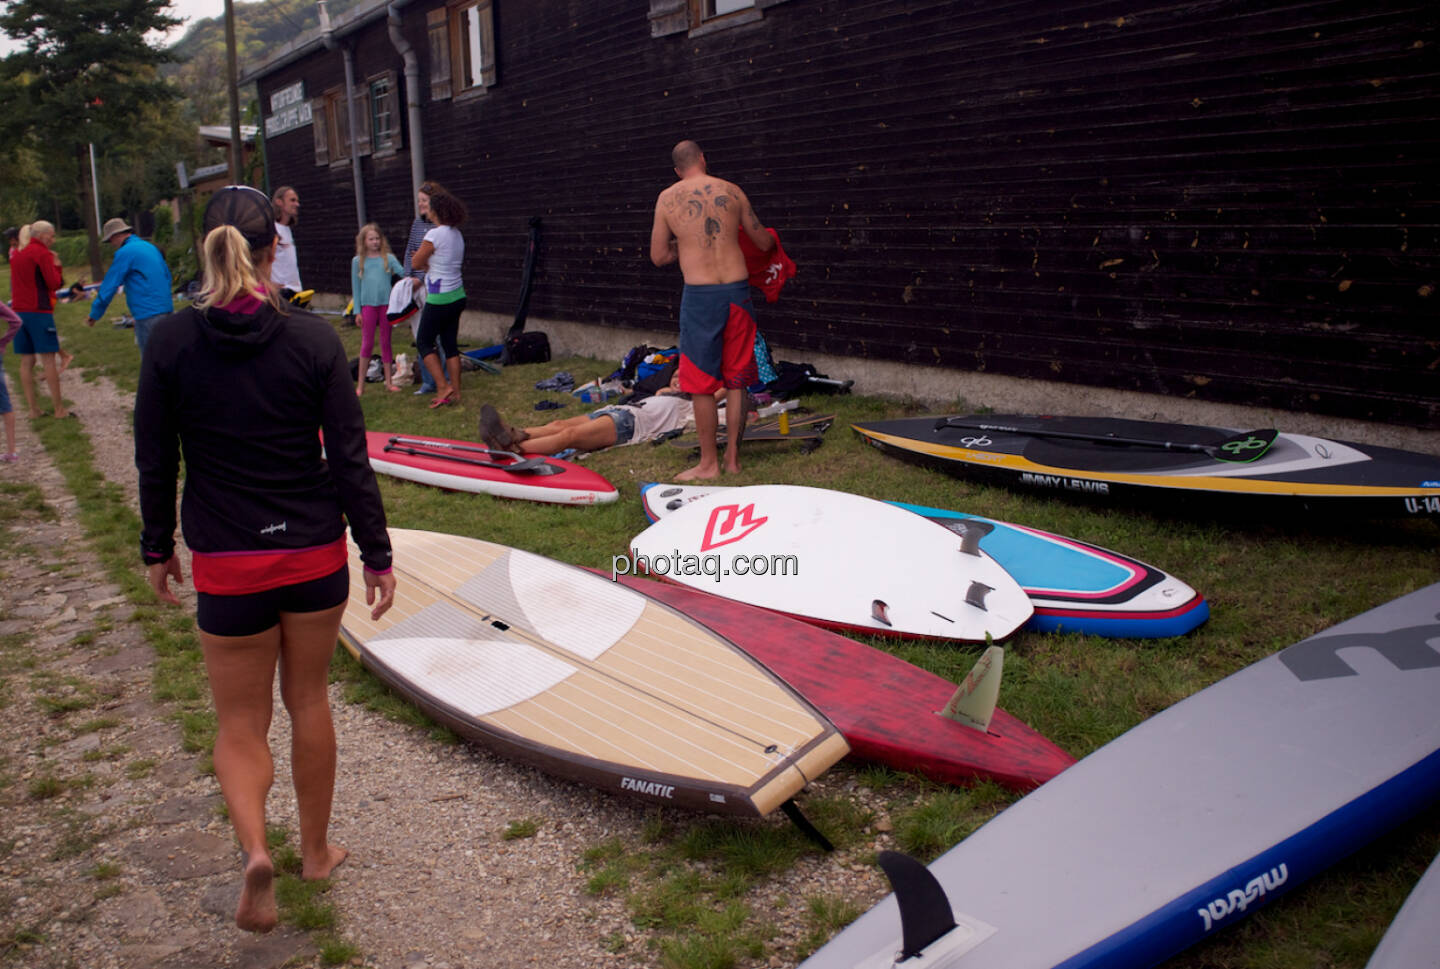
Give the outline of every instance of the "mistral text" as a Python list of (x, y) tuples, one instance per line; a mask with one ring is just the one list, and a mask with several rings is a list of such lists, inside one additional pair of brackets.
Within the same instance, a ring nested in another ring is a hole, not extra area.
[(1197, 909), (1197, 914), (1202, 918), (1206, 932), (1227, 916), (1237, 912), (1243, 912), (1267, 894), (1271, 894), (1288, 880), (1287, 866), (1282, 862), (1279, 866), (1250, 880), (1243, 889), (1236, 888), (1210, 902), (1207, 906)]

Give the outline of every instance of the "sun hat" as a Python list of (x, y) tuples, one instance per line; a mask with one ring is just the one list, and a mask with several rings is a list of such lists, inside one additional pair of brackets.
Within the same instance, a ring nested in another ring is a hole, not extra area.
[(108, 243), (113, 236), (121, 232), (133, 232), (132, 227), (120, 218), (112, 218), (104, 223), (100, 233), (100, 241)]
[(253, 250), (268, 246), (276, 236), (273, 207), (269, 199), (261, 192), (248, 186), (230, 185), (216, 191), (206, 206), (203, 218), (203, 234), (208, 235), (211, 230), (221, 225), (230, 225), (236, 228)]

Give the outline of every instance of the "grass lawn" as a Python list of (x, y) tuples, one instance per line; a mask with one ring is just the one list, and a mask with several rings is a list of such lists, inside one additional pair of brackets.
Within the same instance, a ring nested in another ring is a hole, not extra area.
[[(905, 464), (864, 447), (849, 422), (930, 413), (958, 413), (985, 408), (985, 400), (953, 401), (938, 407), (863, 396), (815, 396), (801, 403), (838, 416), (822, 447), (806, 456), (793, 444), (754, 445), (744, 454), (745, 472), (726, 484), (802, 484), (971, 512), (1066, 535), (1128, 554), (1168, 570), (1201, 591), (1213, 608), (1210, 622), (1183, 638), (1143, 641), (1020, 632), (1008, 641), (1001, 705), (1079, 758), (1188, 695), (1304, 637), (1440, 578), (1440, 530), (1427, 521), (1293, 520), (1229, 520), (1160, 515), (990, 487)], [(1434, 808), (1278, 902), (1166, 964), (1175, 967), (1361, 967), (1413, 883), (1440, 848), (1440, 809)], [(596, 454), (586, 462), (621, 489), (620, 501), (597, 507), (559, 507), (447, 492), (381, 478), (390, 524), (478, 537), (603, 570), (645, 525), (637, 491), (640, 482), (668, 480), (693, 462), (686, 450), (641, 444)], [(566, 369), (580, 382), (610, 373), (616, 362), (564, 356), (548, 363), (508, 367), (500, 375), (465, 374), (462, 406), (428, 410), (427, 399), (368, 385), (362, 404), (371, 429), (474, 440), (480, 403), (491, 402), (514, 424), (536, 423), (589, 410), (566, 394), (536, 391), (534, 382)], [(910, 846), (929, 859), (1014, 796), (981, 789), (983, 796), (959, 796), (916, 780), (843, 764), (888, 798), (891, 816), (915, 826)], [(62, 339), (88, 374), (102, 373), (133, 391), (139, 362), (130, 330), (84, 326), (85, 303), (58, 310)], [(951, 680), (964, 676), (979, 649), (867, 640)], [(675, 945), (674, 964), (686, 966), (687, 939), (734, 938), (737, 958), (747, 959), (758, 944), (742, 920), (717, 929), (699, 916)], [(597, 847), (597, 870), (624, 869), (632, 887), (660, 851), (637, 834), (636, 843), (619, 849)], [(678, 814), (671, 830), (651, 840), (673, 847), (714, 824)], [(820, 806), (836, 829), (863, 829), (863, 820)], [(812, 945), (859, 912), (843, 912), (823, 922)], [(924, 835), (926, 812), (948, 822), (939, 835)], [(359, 330), (339, 330), (352, 355), (358, 353)], [(536, 412), (533, 406), (541, 399), (560, 401), (564, 409)], [(23, 414), (13, 362), (8, 362), (12, 395)], [(410, 351), (408, 328), (400, 327), (396, 349)], [(110, 308), (109, 319), (124, 311), (123, 298)]]

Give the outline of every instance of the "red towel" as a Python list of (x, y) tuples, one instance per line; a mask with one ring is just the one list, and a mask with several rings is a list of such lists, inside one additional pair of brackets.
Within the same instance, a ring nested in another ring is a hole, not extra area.
[(767, 302), (775, 302), (786, 282), (797, 273), (795, 264), (784, 252), (775, 229), (767, 229), (776, 244), (768, 252), (760, 250), (753, 242), (742, 227), (738, 232), (739, 242), (746, 261), (750, 284), (762, 292)]

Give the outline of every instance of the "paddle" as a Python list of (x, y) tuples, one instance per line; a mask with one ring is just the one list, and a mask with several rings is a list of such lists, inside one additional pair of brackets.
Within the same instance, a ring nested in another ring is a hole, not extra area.
[(1266, 454), (1280, 434), (1276, 429), (1260, 429), (1239, 433), (1215, 445), (1168, 441), (1157, 438), (1133, 438), (1110, 435), (1060, 431), (978, 422), (953, 417), (936, 420), (935, 429), (958, 428), (1024, 435), (1202, 453), (1220, 461), (1236, 463), (1250, 463)]
[[(384, 448), (387, 453), (392, 451), (415, 456), (425, 456), (511, 472), (523, 472), (536, 470), (548, 465), (544, 457), (522, 458), (519, 454), (474, 446), (427, 440), (391, 437)], [(513, 463), (505, 464), (466, 457), (458, 454), (446, 454), (444, 450), (461, 451), (513, 458)], [(418, 445), (420, 449), (406, 445)]]

